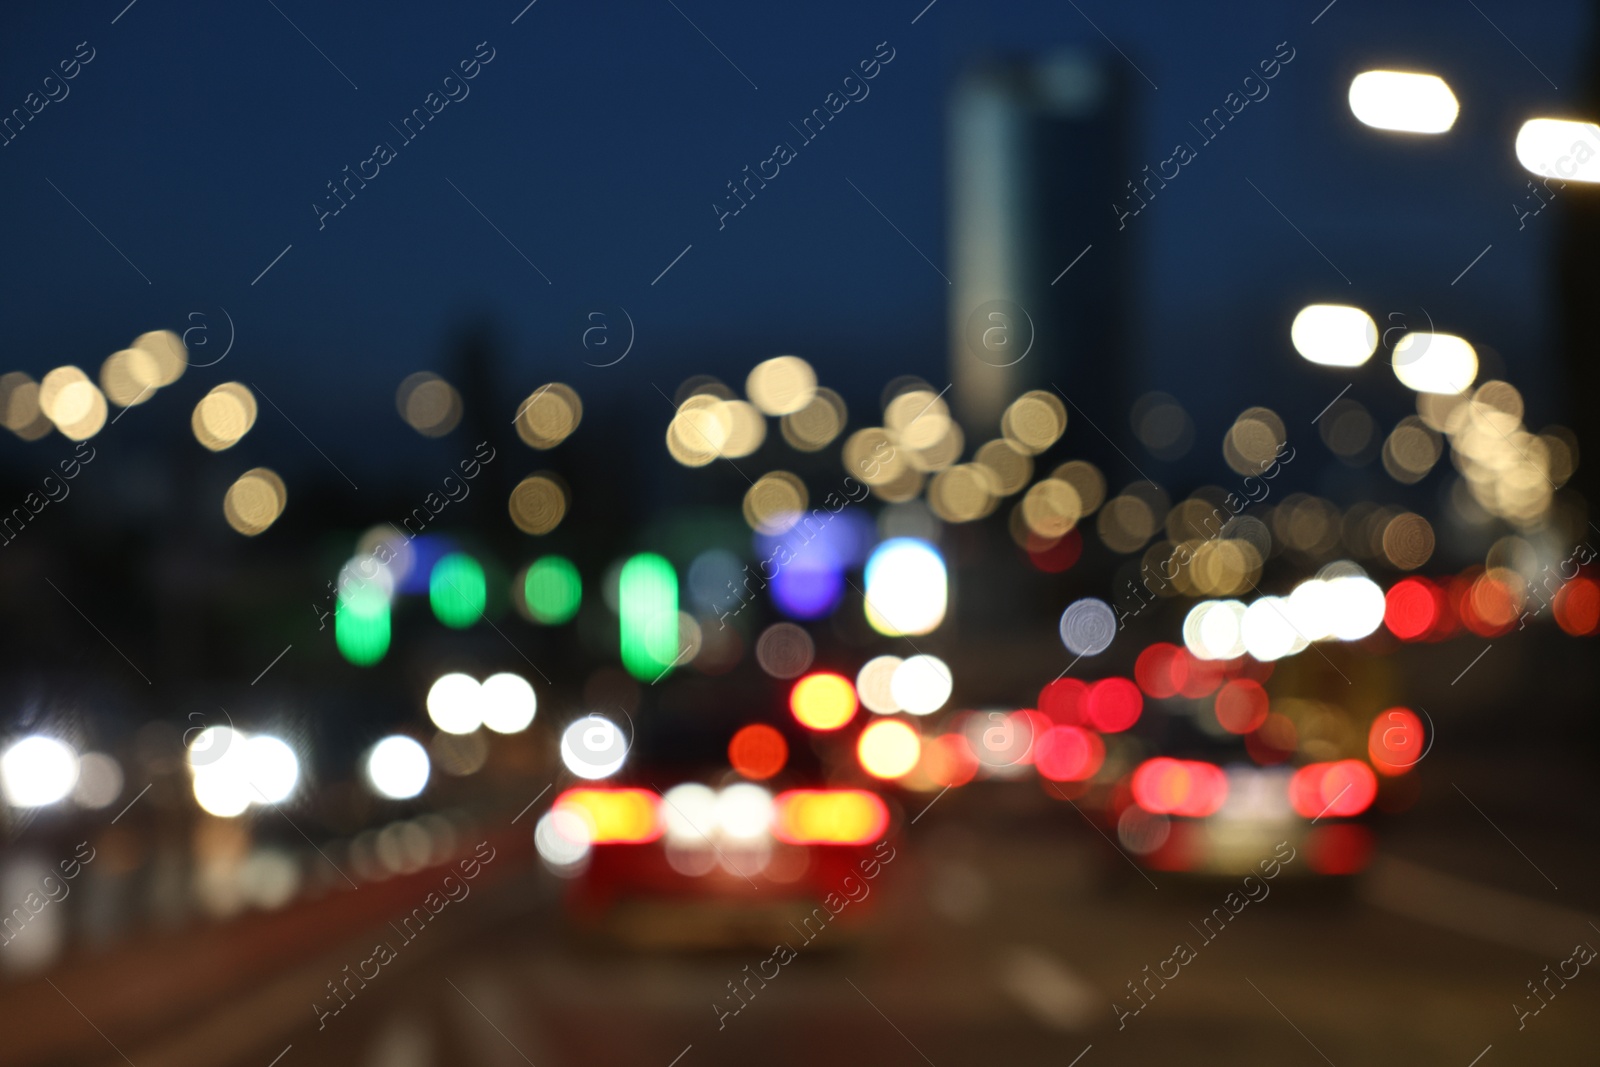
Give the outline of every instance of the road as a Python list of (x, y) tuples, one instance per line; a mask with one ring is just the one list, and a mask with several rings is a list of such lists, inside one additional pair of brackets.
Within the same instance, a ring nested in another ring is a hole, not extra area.
[[(646, 954), (603, 946), (575, 935), (560, 916), (555, 879), (532, 870), (452, 909), (320, 1028), (313, 1006), (344, 966), (370, 954), (372, 938), (358, 935), (173, 1034), (121, 1051), (137, 1066), (203, 1064), (245, 1067), (339, 1064), (421, 1067), (456, 1063), (666, 1067), (711, 1064), (1149, 1064), (1426, 1064), (1593, 1063), (1600, 980), (1585, 967), (1519, 1028), (1513, 1002), (1535, 1006), (1524, 983), (1542, 978), (1581, 940), (1600, 945), (1595, 906), (1600, 890), (1590, 832), (1580, 850), (1572, 815), (1561, 825), (1539, 817), (1539, 804), (1567, 805), (1584, 794), (1578, 778), (1547, 774), (1536, 796), (1480, 765), (1441, 763), (1426, 783), (1422, 805), (1385, 828), (1375, 867), (1351, 883), (1281, 877), (1209, 942), (1193, 927), (1239, 883), (1138, 873), (1068, 808), (1021, 793), (944, 803), (900, 841), (904, 853), (879, 884), (877, 919), (866, 938), (829, 944), (827, 930), (721, 1026), (714, 1006), (766, 951)], [(1145, 980), (1146, 965), (1178, 976), (1150, 984), (1141, 1011), (1123, 1016), (1112, 1005), (1138, 1006), (1126, 983)], [(1181, 941), (1194, 950), (1186, 964), (1163, 963)], [(1469, 807), (1450, 780), (1479, 782)]]

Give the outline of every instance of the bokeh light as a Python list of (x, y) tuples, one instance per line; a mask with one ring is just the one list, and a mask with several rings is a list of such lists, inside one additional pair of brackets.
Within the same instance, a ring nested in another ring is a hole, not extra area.
[(72, 791), (73, 801), (83, 807), (93, 810), (102, 809), (113, 803), (122, 792), (124, 777), (120, 764), (109, 753), (91, 752), (81, 756), (78, 761), (78, 779)]
[(919, 654), (907, 658), (895, 667), (890, 679), (890, 693), (894, 703), (902, 710), (913, 715), (929, 715), (943, 707), (953, 693), (953, 677), (950, 667), (940, 658), (927, 654)]
[(366, 770), (369, 782), (380, 795), (390, 799), (408, 799), (419, 795), (426, 786), (430, 773), (430, 762), (426, 750), (415, 739), (402, 735), (392, 735), (379, 741), (371, 750), (366, 761)]
[(1559, 175), (1562, 181), (1600, 182), (1600, 165), (1594, 151), (1574, 158), (1573, 145), (1600, 143), (1600, 126), (1594, 123), (1552, 118), (1535, 118), (1526, 121), (1519, 130), (1515, 142), (1515, 153), (1519, 163), (1529, 171), (1542, 177), (1555, 175), (1557, 164), (1573, 162), (1572, 170)]
[(535, 561), (527, 570), (523, 584), (523, 595), (529, 613), (534, 620), (545, 625), (561, 625), (571, 620), (580, 607), (582, 598), (582, 581), (576, 566), (567, 558), (560, 556), (545, 556)]
[(1291, 340), (1296, 351), (1310, 363), (1336, 367), (1354, 367), (1364, 364), (1375, 352), (1379, 338), (1376, 324), (1366, 312), (1359, 308), (1344, 305), (1314, 304), (1302, 308), (1297, 314), (1291, 327)]
[(1352, 80), (1348, 93), (1349, 106), (1356, 118), (1367, 126), (1387, 130), (1435, 135), (1448, 131), (1453, 125), (1459, 112), (1459, 103), (1447, 83), (1435, 74), (1375, 70), (1361, 73)]
[(792, 623), (778, 623), (765, 629), (756, 642), (755, 657), (763, 672), (772, 677), (787, 680), (799, 677), (811, 666), (815, 653), (814, 644), (809, 634), (802, 628)]
[(1430, 633), (1439, 620), (1442, 597), (1436, 586), (1425, 578), (1414, 577), (1400, 580), (1385, 593), (1385, 607), (1384, 622), (1389, 631), (1402, 640), (1418, 640)]
[(542, 471), (523, 479), (511, 492), (508, 503), (508, 510), (513, 522), (521, 532), (537, 536), (548, 534), (562, 522), (568, 511), (568, 494), (566, 486), (558, 476)]
[(459, 424), (463, 411), (460, 395), (452, 385), (432, 372), (423, 371), (411, 374), (401, 381), (396, 394), (396, 405), (402, 419), (414, 429), (428, 437), (439, 437), (449, 433)]
[(71, 793), (79, 777), (78, 755), (70, 745), (58, 739), (42, 735), (32, 735), (15, 742), (0, 757), (0, 790), (11, 805), (21, 808), (43, 807), (60, 801)]
[(266, 467), (257, 467), (245, 472), (226, 491), (223, 503), (224, 518), (234, 530), (247, 536), (256, 536), (268, 529), (281, 515), (287, 503), (286, 486), (276, 473)]
[(1089, 724), (1104, 733), (1118, 732), (1129, 729), (1140, 717), (1143, 707), (1143, 696), (1132, 680), (1112, 676), (1098, 681), (1091, 685), (1084, 704), (1084, 713)]
[(62, 366), (54, 369), (45, 375), (40, 384), (38, 398), (41, 411), (65, 437), (77, 441), (86, 440), (99, 432), (105, 424), (108, 409), (105, 395), (77, 366)]
[(237, 382), (227, 382), (216, 386), (197, 403), (191, 416), (191, 427), (196, 440), (210, 451), (222, 451), (235, 446), (255, 424), (258, 408), (254, 395), (246, 386)]
[(1368, 733), (1368, 753), (1374, 769), (1381, 774), (1392, 776), (1403, 774), (1412, 769), (1425, 754), (1426, 736), (1421, 719), (1408, 708), (1396, 707), (1382, 712), (1374, 720)]
[(869, 724), (859, 737), (857, 745), (857, 756), (863, 771), (874, 777), (887, 780), (903, 777), (917, 765), (921, 755), (921, 740), (917, 732), (904, 722), (896, 719), (880, 719)]
[(746, 379), (746, 393), (752, 403), (764, 414), (774, 416), (786, 415), (802, 411), (811, 403), (817, 392), (817, 379), (814, 371), (806, 361), (796, 356), (786, 355), (766, 360), (754, 367)]
[(336, 601), (334, 624), (336, 646), (347, 661), (358, 666), (372, 666), (381, 660), (388, 650), (391, 639), (391, 606), (389, 594), (377, 583), (341, 582)]
[(1556, 594), (1553, 603), (1553, 613), (1558, 624), (1565, 633), (1575, 637), (1592, 635), (1600, 626), (1600, 584), (1586, 576), (1578, 576), (1564, 583)]
[(482, 618), (487, 601), (487, 588), (485, 575), (482, 565), (470, 555), (454, 551), (439, 559), (430, 572), (428, 585), (430, 606), (436, 618), (446, 626), (455, 629), (466, 629)]
[(870, 660), (860, 668), (856, 680), (856, 688), (861, 702), (869, 711), (879, 714), (890, 714), (903, 710), (894, 696), (892, 685), (893, 676), (903, 662), (902, 658), (891, 655), (880, 655)]
[(641, 553), (630, 558), (621, 569), (618, 581), (618, 607), (621, 659), (628, 672), (641, 681), (654, 683), (672, 669), (680, 658), (678, 588), (676, 575), (670, 563), (662, 556), (652, 553)]
[(1225, 683), (1217, 692), (1214, 707), (1216, 719), (1223, 729), (1230, 733), (1242, 735), (1256, 730), (1265, 722), (1269, 712), (1269, 700), (1265, 691), (1259, 683), (1248, 679), (1234, 679)]
[(575, 390), (563, 383), (552, 382), (534, 391), (519, 405), (514, 422), (519, 437), (528, 446), (538, 450), (548, 450), (565, 441), (576, 429), (581, 421), (583, 410), (582, 402)]
[(1083, 781), (1092, 777), (1101, 767), (1105, 758), (1104, 744), (1097, 733), (1072, 725), (1057, 725), (1045, 730), (1035, 742), (1032, 762), (1042, 777), (1052, 781)]
[(1198, 818), (1212, 815), (1221, 808), (1227, 799), (1229, 788), (1227, 776), (1219, 767), (1206, 762), (1158, 757), (1144, 762), (1135, 770), (1130, 783), (1133, 798), (1140, 808), (1151, 814), (1170, 815)]
[(772, 831), (777, 840), (790, 844), (867, 844), (881, 837), (888, 824), (888, 811), (882, 800), (873, 793), (863, 790), (791, 790), (778, 794), (774, 801), (775, 816)]
[(1098, 655), (1110, 647), (1118, 629), (1116, 614), (1109, 604), (1097, 598), (1083, 598), (1069, 605), (1060, 618), (1058, 629), (1063, 644), (1068, 651), (1079, 657)]
[(508, 671), (492, 675), (483, 681), (478, 695), (482, 724), (494, 732), (507, 735), (521, 732), (531, 726), (537, 711), (537, 696), (531, 684), (521, 676)]
[(922, 540), (902, 537), (884, 541), (871, 555), (866, 564), (864, 609), (871, 628), (886, 636), (923, 635), (936, 629), (944, 620), (948, 596), (946, 568), (942, 557), (936, 548)]
[(854, 717), (857, 709), (857, 696), (849, 680), (837, 674), (829, 672), (819, 672), (802, 677), (793, 687), (790, 694), (790, 708), (796, 720), (810, 729), (822, 731), (836, 730), (843, 727)]
[(1300, 768), (1291, 779), (1289, 787), (1290, 803), (1296, 814), (1308, 819), (1318, 819), (1325, 816), (1344, 817), (1358, 815), (1370, 806), (1377, 793), (1377, 779), (1371, 767), (1358, 759), (1313, 763)]
[(563, 765), (572, 773), (585, 779), (596, 780), (608, 777), (620, 769), (626, 761), (628, 753), (628, 740), (618, 726), (605, 716), (591, 714), (573, 722), (563, 732), (559, 747)]
[(658, 814), (659, 799), (654, 793), (641, 789), (613, 789), (577, 788), (560, 793), (552, 805), (552, 811), (571, 813), (583, 821), (591, 844), (613, 843), (638, 844), (650, 842), (661, 837), (664, 829)]
[(1474, 347), (1460, 337), (1448, 334), (1411, 332), (1403, 335), (1393, 348), (1393, 365), (1395, 374), (1402, 384), (1417, 392), (1447, 395), (1461, 394), (1472, 385), (1478, 373), (1478, 361)]
[(770, 778), (782, 770), (788, 760), (788, 746), (782, 734), (774, 728), (765, 724), (755, 723), (744, 727), (735, 733), (728, 746), (728, 760), (734, 770), (745, 777), (758, 781)]

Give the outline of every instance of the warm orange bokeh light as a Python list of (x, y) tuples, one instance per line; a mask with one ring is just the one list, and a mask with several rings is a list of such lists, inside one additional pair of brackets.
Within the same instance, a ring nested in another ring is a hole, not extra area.
[(1410, 709), (1395, 707), (1381, 713), (1373, 722), (1369, 732), (1368, 745), (1369, 754), (1375, 770), (1384, 775), (1395, 776), (1409, 771), (1421, 758), (1425, 751), (1425, 735), (1422, 722)]
[(857, 745), (857, 755), (861, 766), (868, 774), (881, 779), (894, 779), (902, 777), (915, 767), (921, 755), (921, 740), (917, 732), (904, 722), (892, 719), (884, 719), (872, 723), (862, 732)]
[(843, 728), (854, 716), (858, 706), (857, 696), (851, 681), (837, 674), (820, 671), (801, 678), (791, 690), (790, 707), (797, 721), (813, 730), (828, 731)]
[(557, 797), (552, 809), (572, 813), (581, 818), (590, 830), (592, 843), (643, 843), (653, 841), (662, 835), (662, 827), (658, 816), (659, 798), (655, 793), (642, 789), (607, 789), (579, 788), (566, 791)]
[(790, 844), (867, 844), (881, 836), (888, 824), (888, 811), (882, 800), (872, 793), (862, 790), (791, 790), (778, 794), (774, 801), (776, 813), (773, 834), (780, 841)]
[(1563, 631), (1572, 636), (1585, 636), (1594, 632), (1600, 625), (1600, 584), (1585, 576), (1579, 576), (1565, 583), (1554, 597), (1554, 613), (1556, 621)]
[(1151, 698), (1165, 699), (1177, 696), (1187, 677), (1187, 667), (1184, 661), (1184, 651), (1171, 643), (1156, 643), (1143, 650), (1137, 658), (1134, 674), (1139, 687)]
[(1235, 734), (1248, 734), (1264, 724), (1269, 714), (1269, 700), (1262, 686), (1248, 679), (1236, 679), (1226, 683), (1218, 690), (1214, 707), (1216, 718), (1223, 729)]
[(751, 724), (739, 730), (729, 742), (728, 757), (731, 765), (740, 775), (753, 780), (764, 780), (778, 773), (787, 763), (788, 747), (783, 735), (773, 727), (763, 724)]
[(929, 779), (941, 787), (955, 787), (967, 784), (975, 777), (978, 769), (978, 761), (967, 738), (959, 733), (949, 733), (933, 739), (922, 746), (922, 769)]

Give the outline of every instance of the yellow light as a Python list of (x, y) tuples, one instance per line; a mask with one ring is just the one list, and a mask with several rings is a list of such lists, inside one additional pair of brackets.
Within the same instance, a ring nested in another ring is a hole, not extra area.
[(567, 494), (557, 475), (540, 473), (527, 477), (513, 489), (509, 502), (509, 511), (514, 524), (525, 533), (538, 536), (551, 532), (563, 520), (568, 508)]
[(1020, 504), (1023, 521), (1031, 532), (1040, 537), (1055, 540), (1071, 531), (1085, 511), (1077, 490), (1066, 481), (1053, 477), (1035, 484), (1024, 497)]
[(0, 377), (0, 423), (23, 439), (33, 441), (49, 433), (53, 425), (40, 406), (40, 386), (27, 375), (21, 372), (10, 372)]
[(463, 407), (459, 394), (451, 384), (431, 372), (422, 371), (408, 376), (401, 383), (396, 392), (396, 404), (401, 417), (418, 432), (430, 437), (441, 437), (454, 429), (461, 419)]
[(1004, 412), (1001, 423), (1003, 437), (1020, 451), (1033, 456), (1042, 452), (1060, 438), (1067, 425), (1067, 413), (1061, 401), (1055, 395), (1042, 391), (1030, 391), (1017, 398)]
[(106, 399), (97, 386), (76, 366), (62, 366), (54, 369), (46, 374), (40, 385), (38, 399), (40, 408), (62, 434), (70, 439), (81, 441), (93, 436), (105, 425), (107, 411)]
[(160, 383), (161, 369), (156, 357), (143, 349), (131, 348), (112, 353), (103, 363), (100, 374), (100, 386), (109, 399), (120, 407), (126, 407), (145, 402), (152, 397)]
[(1600, 182), (1600, 162), (1592, 162), (1600, 151), (1600, 124), (1548, 118), (1537, 118), (1525, 122), (1519, 131), (1515, 144), (1515, 152), (1519, 162), (1529, 171), (1544, 176), (1554, 176), (1564, 180), (1584, 182)]
[(1434, 134), (1449, 131), (1459, 112), (1459, 103), (1447, 83), (1435, 75), (1392, 71), (1368, 71), (1359, 75), (1351, 82), (1348, 97), (1352, 112), (1362, 123), (1375, 128), (1415, 133)]
[(806, 361), (797, 356), (785, 355), (764, 361), (751, 370), (746, 382), (746, 392), (752, 403), (766, 415), (786, 415), (803, 410), (817, 394), (817, 382), (815, 372)]
[(885, 719), (874, 722), (865, 729), (858, 740), (857, 755), (863, 770), (874, 777), (887, 780), (902, 777), (915, 767), (921, 755), (921, 741), (915, 730), (899, 720)]
[(258, 413), (258, 408), (252, 392), (239, 382), (228, 382), (216, 386), (195, 406), (191, 421), (192, 430), (198, 442), (211, 451), (220, 451), (233, 447), (253, 426)]
[(969, 522), (986, 516), (993, 511), (996, 503), (995, 491), (999, 479), (990, 468), (971, 463), (958, 465), (938, 473), (927, 486), (928, 506), (944, 521), (952, 523)]
[(520, 438), (531, 447), (540, 450), (550, 449), (562, 442), (577, 428), (582, 416), (582, 403), (577, 393), (571, 387), (555, 381), (533, 392), (520, 406), (515, 425)]
[(656, 840), (663, 833), (658, 813), (659, 800), (654, 793), (643, 789), (604, 789), (580, 788), (566, 791), (556, 799), (552, 810), (570, 812), (582, 819), (589, 830), (591, 843), (644, 843)]
[(1106, 483), (1103, 475), (1091, 462), (1080, 460), (1074, 460), (1061, 465), (1051, 475), (1052, 479), (1066, 482), (1077, 494), (1082, 516), (1090, 515), (1099, 508), (1105, 499)]
[(161, 387), (173, 384), (181, 377), (187, 367), (187, 351), (182, 339), (171, 330), (148, 331), (138, 336), (130, 347), (145, 352), (154, 360), (157, 370), (156, 386)]
[(667, 430), (666, 439), (669, 452), (677, 462), (685, 466), (695, 467), (707, 465), (720, 456), (734, 430), (734, 414), (724, 401), (713, 394), (697, 393), (689, 397), (680, 405)]
[(779, 794), (775, 799), (776, 817), (772, 834), (780, 841), (791, 844), (867, 844), (881, 836), (888, 823), (888, 812), (882, 800), (872, 793), (861, 790), (791, 790)]
[(270, 469), (258, 467), (244, 473), (226, 492), (223, 507), (226, 521), (238, 532), (247, 536), (254, 536), (263, 532), (276, 521), (285, 507), (287, 498), (286, 488), (281, 478)]
[(1033, 463), (1028, 453), (1019, 449), (1004, 439), (997, 439), (986, 443), (978, 449), (974, 457), (974, 463), (988, 472), (993, 484), (992, 488), (997, 495), (1010, 496), (1022, 490), (1033, 475)]
[(1314, 304), (1305, 307), (1297, 314), (1291, 327), (1291, 340), (1298, 353), (1310, 362), (1327, 366), (1352, 367), (1362, 365), (1371, 357), (1377, 346), (1378, 334), (1376, 324), (1366, 312), (1356, 307), (1328, 304)]
[(753, 530), (769, 535), (781, 534), (793, 528), (808, 508), (808, 495), (804, 482), (797, 476), (787, 471), (773, 471), (763, 476), (751, 485), (744, 498), (743, 507), (744, 518)]
[(839, 675), (825, 672), (807, 675), (798, 681), (791, 691), (790, 706), (797, 721), (812, 729), (822, 731), (836, 730), (847, 724), (854, 716), (858, 707), (856, 694), (849, 680)]
[(800, 410), (783, 416), (780, 425), (783, 436), (791, 446), (803, 451), (817, 451), (829, 444), (843, 430), (847, 420), (847, 409), (842, 398), (834, 390), (819, 387), (810, 403)]

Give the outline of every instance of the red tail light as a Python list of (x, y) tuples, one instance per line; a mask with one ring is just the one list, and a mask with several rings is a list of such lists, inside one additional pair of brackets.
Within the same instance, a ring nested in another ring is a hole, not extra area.
[(1228, 795), (1227, 777), (1219, 767), (1209, 763), (1159, 757), (1142, 763), (1134, 773), (1131, 783), (1132, 796), (1143, 810), (1156, 814), (1172, 814), (1188, 817), (1205, 817), (1221, 808)]
[(788, 844), (860, 845), (869, 843), (880, 838), (888, 824), (888, 811), (882, 800), (875, 794), (862, 790), (790, 790), (779, 794), (775, 799), (774, 837)]
[(1324, 816), (1347, 817), (1360, 814), (1371, 805), (1377, 793), (1377, 779), (1372, 769), (1360, 760), (1349, 759), (1340, 761), (1309, 764), (1296, 771), (1289, 784), (1289, 800), (1295, 812), (1305, 818), (1316, 820)]
[(651, 791), (633, 788), (610, 789), (596, 788), (574, 788), (559, 795), (553, 805), (554, 810), (571, 812), (581, 818), (590, 831), (592, 843), (644, 843), (656, 840), (663, 832), (659, 814), (660, 798)]

